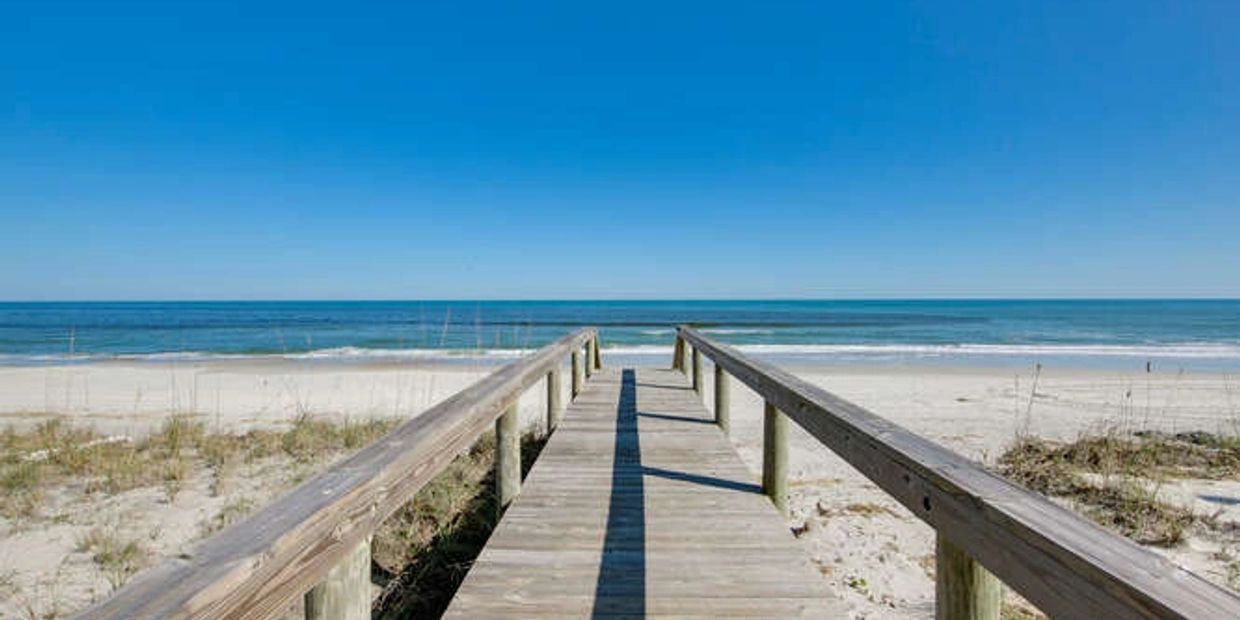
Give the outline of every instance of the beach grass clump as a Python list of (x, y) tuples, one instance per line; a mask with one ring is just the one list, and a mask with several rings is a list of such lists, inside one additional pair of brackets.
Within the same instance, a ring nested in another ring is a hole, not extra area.
[(3, 493), (3, 502), (0, 506), (0, 514), (11, 519), (30, 517), (37, 513), (43, 501), (43, 491), (41, 486), (42, 474), (42, 464), (35, 462), (19, 462), (0, 466), (0, 493)]
[(347, 418), (340, 423), (303, 414), (295, 418), (290, 429), (282, 436), (282, 448), (290, 456), (299, 462), (312, 462), (324, 453), (359, 449), (390, 430), (393, 425), (389, 420), (375, 419), (358, 422)]
[(1144, 477), (1215, 479), (1235, 477), (1240, 473), (1240, 440), (1211, 433), (1198, 432), (1169, 434), (1151, 431), (1141, 431), (1127, 436), (1111, 433), (1085, 438), (1059, 447), (1060, 457), (1088, 472), (1103, 474), (1116, 472)]
[[(374, 604), (377, 618), (437, 617), (442, 614), (495, 526), (497, 514), (494, 474), (495, 436), (489, 433), (481, 436), (467, 452), (456, 457), (442, 472), (423, 487), (410, 502), (403, 506), (377, 530), (372, 542), (374, 561), (386, 575), (386, 585)], [(545, 443), (545, 438), (527, 433), (522, 440), (522, 470), (527, 473)]]
[(212, 517), (199, 523), (199, 538), (206, 538), (241, 520), (255, 509), (256, 503), (251, 498), (242, 496), (229, 501)]
[(1126, 479), (1083, 489), (1073, 497), (1084, 506), (1086, 513), (1099, 523), (1110, 528), (1139, 543), (1170, 548), (1184, 541), (1186, 531), (1199, 519), (1191, 510), (1162, 501), (1157, 496), (1156, 488), (1142, 481)]
[(1006, 599), (1002, 601), (1000, 609), (1000, 620), (1045, 620), (1048, 616), (1033, 608), (1026, 603), (1017, 603)]
[(100, 526), (92, 529), (79, 539), (76, 546), (77, 552), (90, 553), (93, 561), (104, 575), (113, 589), (118, 589), (135, 574), (149, 563), (150, 553), (140, 539), (124, 537), (114, 530), (106, 530)]
[(230, 481), (240, 466), (265, 459), (289, 459), (301, 465), (313, 466), (368, 444), (389, 431), (398, 423), (398, 419), (342, 420), (301, 415), (284, 430), (258, 429), (240, 434), (208, 432), (204, 424), (188, 416), (180, 415), (167, 418), (156, 431), (138, 440), (123, 436), (104, 436), (89, 428), (73, 428), (55, 417), (23, 432), (8, 426), (0, 435), (0, 517), (31, 519), (38, 516), (49, 489), (77, 489), (86, 494), (117, 494), (142, 487), (162, 487), (167, 501), (174, 501), (190, 481), (202, 472), (211, 475), (210, 492), (217, 496), (228, 492)]
[[(1062, 443), (1025, 436), (1018, 438), (1002, 457), (1001, 462), (1013, 466), (1018, 474), (1035, 476), (1057, 474), (1066, 469), (1106, 476), (1116, 474), (1153, 479), (1223, 479), (1240, 477), (1240, 438), (1202, 432), (1184, 432), (1172, 434), (1150, 431), (1140, 431), (1126, 435), (1113, 431), (1084, 437), (1072, 442)], [(1053, 485), (1053, 480), (1046, 480), (1044, 484)]]
[(999, 458), (999, 470), (1008, 478), (1030, 489), (1046, 495), (1071, 500), (1086, 516), (1142, 544), (1169, 547), (1182, 543), (1186, 532), (1194, 523), (1209, 521), (1186, 508), (1165, 502), (1158, 497), (1158, 483), (1169, 478), (1216, 478), (1234, 475), (1238, 453), (1231, 451), (1232, 443), (1216, 439), (1192, 439), (1193, 434), (1173, 435), (1146, 433), (1124, 436), (1114, 432), (1063, 443), (1026, 436), (1020, 438)]

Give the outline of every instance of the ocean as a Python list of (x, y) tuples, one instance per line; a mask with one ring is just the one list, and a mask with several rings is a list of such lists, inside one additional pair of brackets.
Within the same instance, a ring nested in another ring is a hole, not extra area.
[(116, 359), (155, 361), (258, 357), (282, 357), (307, 360), (510, 359), (584, 325), (598, 326), (604, 354), (636, 363), (668, 363), (676, 323), (692, 323), (711, 336), (759, 356), (794, 364), (900, 364), (933, 363), (1003, 366), (1037, 363), (1120, 368), (1145, 367), (1240, 371), (1240, 300), (922, 300), (914, 301), (422, 301), (134, 302), (0, 303), (0, 365), (83, 363)]

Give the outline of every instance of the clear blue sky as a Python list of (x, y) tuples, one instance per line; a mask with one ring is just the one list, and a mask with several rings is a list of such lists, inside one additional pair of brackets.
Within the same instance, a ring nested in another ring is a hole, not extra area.
[(1240, 296), (1240, 2), (815, 2), (311, 3), (53, 2), (5, 2), (0, 26), (0, 299), (51, 299)]

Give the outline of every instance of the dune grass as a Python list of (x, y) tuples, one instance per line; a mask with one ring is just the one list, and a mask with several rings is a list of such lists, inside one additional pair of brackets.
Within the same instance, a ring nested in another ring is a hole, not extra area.
[[(302, 415), (282, 430), (255, 430), (238, 434), (208, 432), (202, 423), (184, 415), (170, 418), (155, 432), (145, 438), (109, 437), (53, 419), (21, 432), (9, 427), (0, 434), (0, 515), (27, 523), (36, 523), (48, 517), (41, 513), (45, 496), (72, 488), (88, 501), (91, 496), (116, 494), (143, 487), (162, 488), (168, 500), (173, 501), (186, 482), (198, 476), (210, 476), (209, 491), (215, 495), (226, 495), (244, 465), (265, 459), (313, 468), (374, 441), (397, 423), (393, 420), (339, 421)], [(495, 438), (488, 432), (377, 530), (372, 543), (377, 580), (384, 586), (374, 604), (376, 617), (436, 617), (442, 613), (490, 534), (497, 520), (493, 471)], [(76, 541), (75, 552), (87, 553), (114, 590), (157, 559), (146, 539), (129, 537), (118, 524), (93, 527)], [(199, 524), (199, 538), (205, 538), (242, 519), (258, 506), (253, 498), (237, 495)], [(523, 470), (528, 471), (546, 439), (528, 432), (522, 439)], [(290, 487), (297, 479), (283, 482)]]
[(145, 438), (106, 437), (88, 428), (73, 428), (58, 419), (50, 419), (27, 431), (21, 433), (10, 427), (0, 434), (0, 514), (11, 519), (37, 519), (47, 491), (80, 485), (84, 494), (115, 494), (142, 487), (161, 487), (170, 501), (175, 500), (186, 481), (205, 468), (212, 476), (211, 492), (218, 495), (224, 493), (239, 464), (279, 456), (301, 464), (315, 463), (365, 445), (391, 429), (397, 421), (386, 419), (335, 421), (303, 415), (293, 420), (285, 430), (253, 430), (242, 434), (208, 433), (204, 424), (188, 416), (169, 417), (158, 430)]
[(1040, 493), (1069, 500), (1093, 520), (1143, 544), (1170, 547), (1182, 542), (1188, 529), (1196, 523), (1210, 523), (1210, 517), (1195, 515), (1191, 510), (1162, 501), (1158, 496), (1159, 485), (1170, 479), (1211, 479), (1234, 478), (1240, 475), (1240, 439), (1201, 432), (1169, 434), (1144, 431), (1126, 434), (1112, 431), (1064, 443), (1027, 436), (1020, 436), (999, 458), (999, 470), (1010, 479)]
[[(387, 520), (375, 534), (372, 545), (375, 564), (382, 569), (383, 591), (374, 603), (374, 618), (437, 618), (444, 612), (473, 562), (482, 549), (497, 521), (494, 472), (495, 436), (489, 433), (482, 436), (469, 451), (459, 456), (442, 472), (418, 492), (413, 499)], [(523, 474), (529, 470), (546, 441), (546, 437), (527, 432), (521, 441)]]
[(150, 552), (141, 539), (124, 537), (118, 534), (116, 528), (95, 527), (77, 541), (76, 551), (92, 554), (92, 559), (110, 583), (113, 589), (119, 588), (133, 575), (147, 565), (150, 559)]

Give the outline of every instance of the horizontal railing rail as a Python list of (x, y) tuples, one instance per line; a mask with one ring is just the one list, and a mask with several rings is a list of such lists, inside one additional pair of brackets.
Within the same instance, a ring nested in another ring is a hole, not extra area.
[[(78, 615), (83, 619), (214, 618), (261, 619), (283, 612), (296, 598), (321, 585), (325, 578), (335, 579), (337, 564), (351, 563), (368, 578), (370, 562), (368, 539), (378, 526), (494, 424), (497, 433), (496, 486), (500, 507), (510, 502), (520, 485), (520, 450), (515, 403), (527, 388), (545, 379), (548, 387), (548, 432), (559, 419), (559, 372), (566, 355), (572, 354), (572, 396), (580, 392), (583, 378), (601, 365), (596, 330), (589, 328), (574, 332), (532, 354), (498, 369), (464, 390), (434, 406), (240, 522), (203, 541), (190, 556), (167, 561), (142, 574), (106, 600)], [(352, 578), (351, 585), (327, 589), (317, 597), (307, 596), (307, 618), (369, 617), (369, 579)]]
[(999, 589), (996, 577), (1053, 618), (1091, 620), (1102, 618), (1163, 618), (1204, 619), (1240, 618), (1240, 597), (1196, 575), (960, 455), (768, 363), (748, 357), (731, 347), (708, 339), (687, 325), (678, 328), (673, 367), (689, 372), (685, 353), (691, 346), (693, 386), (701, 393), (701, 355), (715, 363), (717, 419), (726, 430), (727, 413), (726, 376), (734, 376), (766, 400), (763, 487), (782, 510), (785, 495), (782, 417), (790, 418), (937, 531), (938, 545), (936, 592), (939, 618), (998, 618)]

